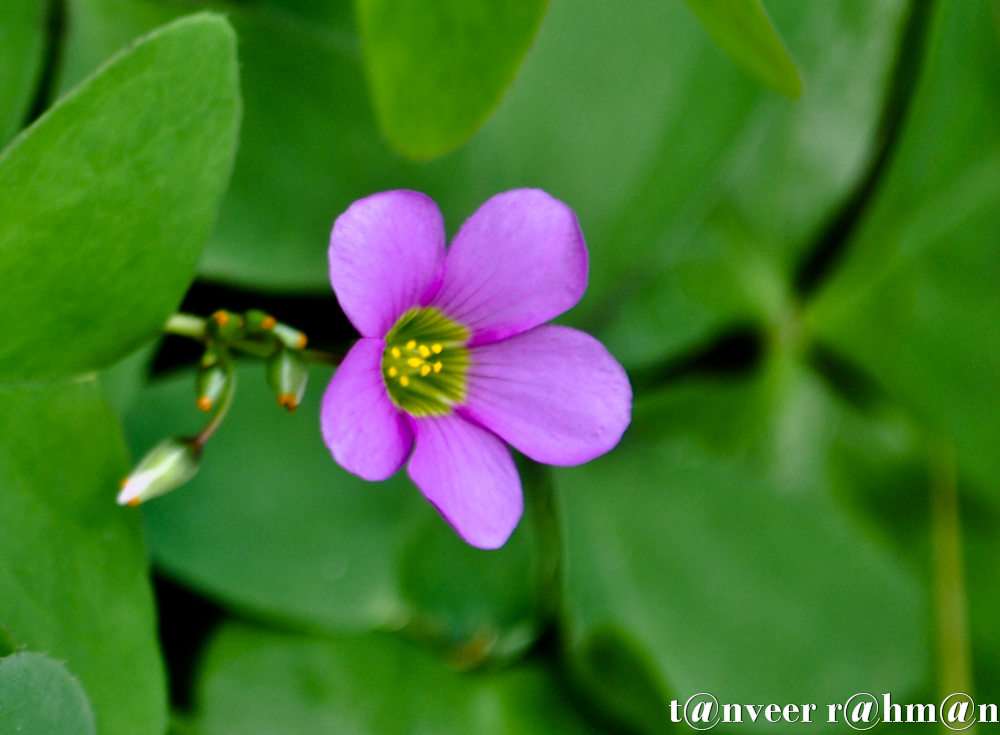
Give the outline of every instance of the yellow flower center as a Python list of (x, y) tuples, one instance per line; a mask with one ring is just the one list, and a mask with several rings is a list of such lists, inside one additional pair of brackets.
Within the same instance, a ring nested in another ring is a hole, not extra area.
[(410, 309), (401, 317), (386, 337), (386, 346), (382, 362), (382, 375), (393, 403), (411, 415), (419, 417), (448, 414), (452, 405), (462, 402), (465, 397), (468, 351), (464, 345), (470, 335), (466, 328), (432, 308)]

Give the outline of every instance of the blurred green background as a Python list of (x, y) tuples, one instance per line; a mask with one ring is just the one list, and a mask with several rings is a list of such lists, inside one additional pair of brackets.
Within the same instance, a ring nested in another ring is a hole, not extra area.
[[(936, 702), (954, 690), (1000, 704), (1000, 39), (1000, 7), (991, 0), (304, 0), (0, 0), (0, 345), (0, 732), (123, 735), (495, 733), (663, 733), (689, 727), (671, 722), (669, 702), (710, 691), (724, 704), (816, 703), (822, 729), (827, 707), (858, 692), (891, 693), (894, 702)], [(335, 466), (319, 434), (318, 405), (331, 369), (314, 367), (304, 405), (291, 417), (275, 405), (259, 364), (240, 363), (237, 401), (190, 484), (137, 510), (114, 505), (119, 479), (160, 438), (196, 432), (205, 419), (193, 406), (197, 345), (159, 332), (171, 312), (261, 308), (308, 333), (313, 346), (341, 351), (356, 337), (329, 288), (326, 253), (331, 222), (354, 200), (383, 189), (416, 188), (439, 202), (451, 234), (489, 196), (516, 187), (542, 187), (577, 211), (591, 254), (590, 285), (582, 303), (559, 320), (599, 336), (628, 370), (636, 393), (634, 422), (617, 450), (581, 468), (548, 468), (519, 457), (527, 514), (503, 550), (485, 552), (464, 545), (404, 475), (369, 484)], [(760, 721), (715, 730), (813, 728)]]

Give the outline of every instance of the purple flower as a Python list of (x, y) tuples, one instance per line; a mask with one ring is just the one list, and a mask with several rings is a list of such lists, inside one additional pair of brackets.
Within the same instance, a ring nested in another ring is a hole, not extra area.
[(362, 336), (347, 355), (325, 391), (321, 415), (323, 436), (337, 462), (349, 471), (371, 481), (389, 479), (409, 458), (408, 475), (465, 541), (480, 548), (498, 548), (506, 542), (523, 512), (521, 481), (505, 441), (536, 461), (558, 466), (584, 463), (614, 448), (630, 421), (632, 392), (624, 370), (597, 339), (568, 327), (543, 324), (577, 304), (587, 286), (587, 250), (575, 215), (570, 208), (541, 190), (521, 189), (494, 196), (464, 223), (447, 251), (443, 217), (433, 200), (415, 191), (387, 191), (355, 202), (334, 224), (329, 252), (331, 281), (341, 307)]

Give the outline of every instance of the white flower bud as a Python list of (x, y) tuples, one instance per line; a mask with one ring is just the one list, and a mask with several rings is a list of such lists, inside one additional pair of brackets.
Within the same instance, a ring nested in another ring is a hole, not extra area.
[(200, 450), (191, 439), (171, 438), (165, 440), (149, 451), (128, 477), (123, 481), (117, 499), (119, 505), (136, 506), (150, 499), (164, 494), (181, 486), (193, 477), (198, 471)]

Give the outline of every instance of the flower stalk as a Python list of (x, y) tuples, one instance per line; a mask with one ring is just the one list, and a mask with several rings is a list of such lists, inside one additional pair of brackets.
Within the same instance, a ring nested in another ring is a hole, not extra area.
[(224, 420), (230, 409), (235, 396), (236, 380), (235, 372), (229, 376), (229, 379), (223, 391), (221, 399), (215, 412), (208, 423), (197, 436), (192, 439), (193, 445), (199, 454), (205, 445), (211, 437), (217, 430)]
[(339, 365), (344, 355), (305, 348), (308, 340), (303, 332), (282, 323), (259, 309), (241, 314), (219, 309), (208, 318), (182, 313), (172, 315), (162, 329), (166, 333), (193, 339), (206, 345), (196, 380), (196, 406), (204, 412), (214, 411), (206, 426), (195, 437), (166, 439), (150, 451), (122, 483), (118, 499), (119, 504), (134, 506), (180, 487), (197, 473), (203, 448), (223, 423), (234, 401), (236, 389), (234, 353), (267, 361), (268, 378), (279, 404), (290, 412), (298, 407), (306, 388), (309, 364)]
[(526, 458), (520, 463), (525, 479), (526, 499), (532, 511), (533, 530), (536, 544), (538, 561), (536, 582), (541, 600), (543, 625), (555, 621), (558, 611), (562, 569), (561, 565), (562, 543), (559, 510), (551, 468)]
[(949, 444), (931, 448), (931, 517), (935, 590), (935, 602), (938, 636), (938, 683), (942, 696), (960, 692), (973, 696), (973, 681), (964, 572), (960, 509), (954, 448)]
[[(248, 335), (227, 341), (227, 346), (238, 353), (248, 356), (266, 359), (274, 354), (281, 346), (296, 350), (298, 354), (306, 363), (338, 367), (343, 360), (344, 354), (305, 348), (308, 340), (305, 334), (300, 331), (276, 321), (271, 317), (258, 310), (251, 310), (242, 318)], [(210, 340), (209, 320), (198, 316), (184, 313), (176, 313), (169, 318), (163, 328), (165, 333), (188, 338), (205, 343)], [(261, 339), (261, 335), (273, 334), (274, 339)], [(218, 314), (231, 312), (215, 312)], [(264, 314), (263, 319), (258, 316)]]

